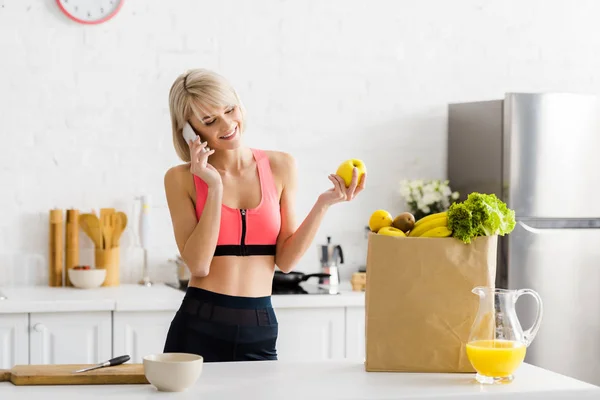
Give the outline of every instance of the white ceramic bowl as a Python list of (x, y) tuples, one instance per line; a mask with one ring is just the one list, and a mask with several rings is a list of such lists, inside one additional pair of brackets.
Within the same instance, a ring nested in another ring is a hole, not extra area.
[(158, 354), (148, 355), (143, 358), (144, 373), (148, 381), (160, 391), (171, 392), (179, 392), (184, 391), (193, 385), (201, 375), (203, 367), (203, 357), (198, 355), (185, 353), (162, 353)]
[(106, 269), (90, 269), (86, 270), (82, 269), (77, 269), (69, 268), (68, 271), (68, 277), (75, 287), (84, 289), (95, 288), (100, 287), (104, 282), (106, 278)]

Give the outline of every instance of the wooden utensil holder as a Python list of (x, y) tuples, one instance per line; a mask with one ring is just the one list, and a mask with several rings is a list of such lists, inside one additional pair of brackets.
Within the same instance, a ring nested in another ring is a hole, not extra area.
[(95, 250), (95, 267), (99, 269), (106, 269), (106, 278), (102, 286), (118, 286), (120, 282), (119, 273), (120, 255), (119, 246), (105, 249), (97, 248)]
[(365, 291), (366, 287), (366, 273), (358, 272), (354, 272), (351, 279), (352, 290), (355, 291)]
[(48, 286), (53, 287), (58, 287), (63, 286), (64, 251), (64, 230), (63, 209), (51, 209), (49, 215), (49, 229), (48, 280)]
[(79, 211), (75, 209), (68, 209), (67, 212), (66, 222), (65, 247), (65, 276), (64, 278), (65, 286), (73, 286), (69, 278), (68, 271), (79, 264)]

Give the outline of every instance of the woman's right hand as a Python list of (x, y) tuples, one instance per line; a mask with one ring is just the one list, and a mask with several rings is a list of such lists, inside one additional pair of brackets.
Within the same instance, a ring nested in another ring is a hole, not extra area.
[(219, 173), (212, 165), (208, 163), (208, 157), (214, 153), (214, 150), (207, 150), (207, 142), (201, 142), (199, 135), (190, 145), (190, 172), (200, 178), (210, 187), (214, 187), (222, 185), (221, 177)]

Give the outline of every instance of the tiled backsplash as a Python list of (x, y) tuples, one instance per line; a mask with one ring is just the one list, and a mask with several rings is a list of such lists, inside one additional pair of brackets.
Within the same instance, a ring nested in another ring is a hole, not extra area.
[[(324, 243), (328, 235), (343, 246), (346, 263), (340, 274), (346, 278), (366, 260), (366, 245), (363, 228), (374, 209), (403, 210), (396, 188), (402, 178), (445, 178), (446, 105), (450, 102), (498, 98), (506, 91), (599, 91), (597, 47), (599, 3), (590, 1), (576, 7), (568, 0), (541, 2), (457, 0), (453, 1), (308, 1), (215, 2), (147, 0), (127, 1), (117, 17), (97, 27), (76, 24), (60, 14), (54, 1), (0, 0), (0, 47), (2, 55), (0, 89), (0, 284), (44, 284), (48, 242), (48, 210), (54, 207), (87, 210), (112, 207), (131, 212), (136, 195), (152, 195), (152, 248), (149, 255), (153, 280), (174, 279), (176, 269), (167, 262), (176, 252), (164, 195), (163, 176), (169, 167), (178, 163), (172, 146), (167, 100), (169, 87), (178, 74), (192, 67), (207, 67), (223, 73), (238, 89), (248, 111), (247, 143), (256, 147), (292, 152), (299, 166), (298, 217), (301, 222), (319, 194), (330, 186), (327, 177), (345, 158), (363, 158), (369, 171), (368, 189), (353, 202), (332, 207), (299, 269), (306, 273), (318, 270), (317, 244)], [(141, 253), (134, 245), (130, 226), (121, 245), (123, 282), (135, 282), (141, 278)], [(556, 29), (564, 20), (577, 21), (571, 30)], [(82, 262), (88, 248), (82, 245)]]

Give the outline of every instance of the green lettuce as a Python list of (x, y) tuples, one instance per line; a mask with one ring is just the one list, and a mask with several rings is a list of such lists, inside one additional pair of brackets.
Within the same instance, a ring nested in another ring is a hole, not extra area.
[(452, 236), (466, 243), (470, 243), (473, 238), (480, 236), (489, 236), (498, 235), (503, 236), (512, 232), (516, 224), (514, 210), (509, 209), (506, 204), (493, 194), (485, 194), (474, 192), (469, 194), (466, 200), (462, 202), (453, 203), (449, 208), (447, 214), (449, 228), (452, 232)]

